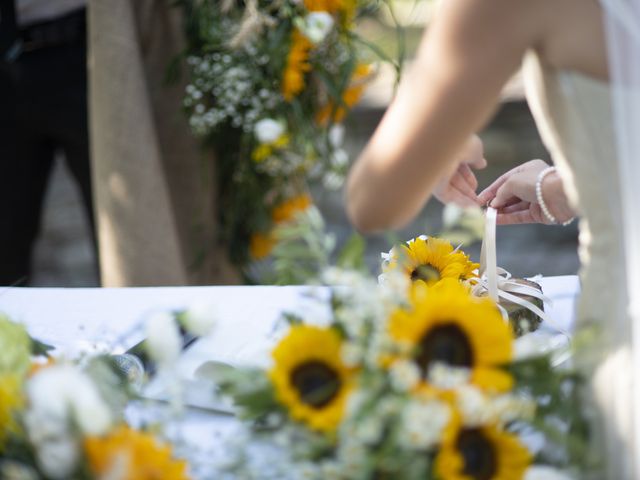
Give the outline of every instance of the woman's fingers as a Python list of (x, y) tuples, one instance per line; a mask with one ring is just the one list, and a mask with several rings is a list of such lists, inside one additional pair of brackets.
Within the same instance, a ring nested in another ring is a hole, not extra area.
[(466, 164), (460, 164), (458, 171), (461, 176), (474, 192), (474, 194), (477, 189), (478, 185), (477, 179), (470, 167)]
[(509, 171), (502, 175), (497, 179), (489, 186), (478, 195), (478, 199), (481, 204), (486, 204), (490, 201), (493, 200), (497, 192), (513, 173), (513, 171)]
[(445, 198), (446, 203), (454, 203), (461, 207), (474, 207), (478, 205), (475, 199), (475, 192), (473, 192), (473, 196), (469, 196), (466, 192), (461, 191), (454, 187), (451, 187), (448, 191)]
[(520, 211), (508, 213), (498, 213), (496, 221), (498, 225), (512, 225), (516, 224), (537, 223), (532, 214), (530, 209)]
[(529, 209), (531, 205), (529, 202), (523, 201), (516, 197), (512, 197), (515, 201), (502, 207), (498, 212), (504, 214), (518, 212)]
[(497, 191), (494, 198), (490, 201), (490, 206), (497, 209), (513, 203), (513, 198), (516, 197), (517, 198), (516, 192), (513, 191), (513, 187), (512, 183), (514, 183), (506, 180), (503, 184)]

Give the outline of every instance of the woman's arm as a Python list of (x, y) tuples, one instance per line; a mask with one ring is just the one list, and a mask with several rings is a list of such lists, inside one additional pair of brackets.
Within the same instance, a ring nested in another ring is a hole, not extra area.
[(414, 65), (371, 140), (352, 169), (347, 186), (347, 209), (352, 222), (361, 231), (372, 231), (401, 226), (414, 217), (427, 200), (440, 178), (453, 172), (457, 167), (455, 160), (459, 151), (472, 133), (480, 129), (491, 115), (503, 86), (519, 66), (524, 52), (538, 42), (545, 9), (536, 8), (546, 0), (448, 0), (443, 2), (436, 18), (425, 35)]

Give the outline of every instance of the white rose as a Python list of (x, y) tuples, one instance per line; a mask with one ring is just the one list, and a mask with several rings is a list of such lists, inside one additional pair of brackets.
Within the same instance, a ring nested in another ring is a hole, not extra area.
[(216, 322), (216, 311), (210, 303), (202, 302), (196, 302), (189, 307), (184, 313), (183, 319), (184, 327), (190, 332), (198, 336), (205, 336), (211, 333)]
[(333, 16), (326, 12), (310, 12), (304, 19), (302, 27), (303, 32), (308, 39), (317, 44), (324, 40), (331, 30), (334, 24)]
[(285, 127), (279, 122), (271, 118), (267, 118), (259, 121), (255, 124), (254, 133), (259, 142), (265, 144), (273, 143), (285, 133)]
[(173, 316), (165, 312), (153, 315), (149, 318), (146, 324), (146, 348), (151, 358), (159, 364), (168, 364), (174, 362), (179, 357), (181, 349), (181, 339), (178, 326)]

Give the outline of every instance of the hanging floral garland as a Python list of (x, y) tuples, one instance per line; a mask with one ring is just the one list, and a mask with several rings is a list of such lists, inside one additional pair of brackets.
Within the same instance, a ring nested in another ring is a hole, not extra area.
[(343, 119), (362, 95), (366, 83), (373, 75), (372, 61), (363, 55), (377, 50), (361, 48), (366, 44), (355, 32), (356, 19), (373, 11), (380, 2), (359, 0), (245, 0), (179, 0), (184, 11), (187, 45), (185, 56), (191, 78), (183, 101), (193, 133), (215, 152), (218, 180), (219, 214), (224, 243), (228, 244), (230, 259), (240, 267), (268, 255), (274, 243), (273, 227), (286, 221), (311, 204), (307, 188), (311, 182), (320, 182), (327, 188), (340, 188), (348, 166), (348, 157), (342, 146), (344, 135)]

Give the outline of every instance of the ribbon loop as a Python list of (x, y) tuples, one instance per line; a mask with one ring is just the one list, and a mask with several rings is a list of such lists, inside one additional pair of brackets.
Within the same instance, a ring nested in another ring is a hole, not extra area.
[(551, 305), (551, 300), (544, 295), (541, 291), (531, 286), (520, 283), (514, 280), (508, 271), (497, 266), (496, 241), (496, 229), (497, 213), (496, 209), (489, 207), (486, 211), (484, 236), (481, 251), (481, 258), (479, 272), (479, 277), (468, 281), (472, 286), (472, 294), (476, 296), (483, 296), (488, 295), (497, 305), (506, 321), (508, 321), (508, 315), (505, 309), (498, 304), (501, 299), (514, 303), (532, 312), (557, 331), (565, 336), (570, 340), (570, 334), (561, 328), (551, 319), (549, 315), (532, 302), (518, 295), (524, 295), (541, 300), (544, 304)]

